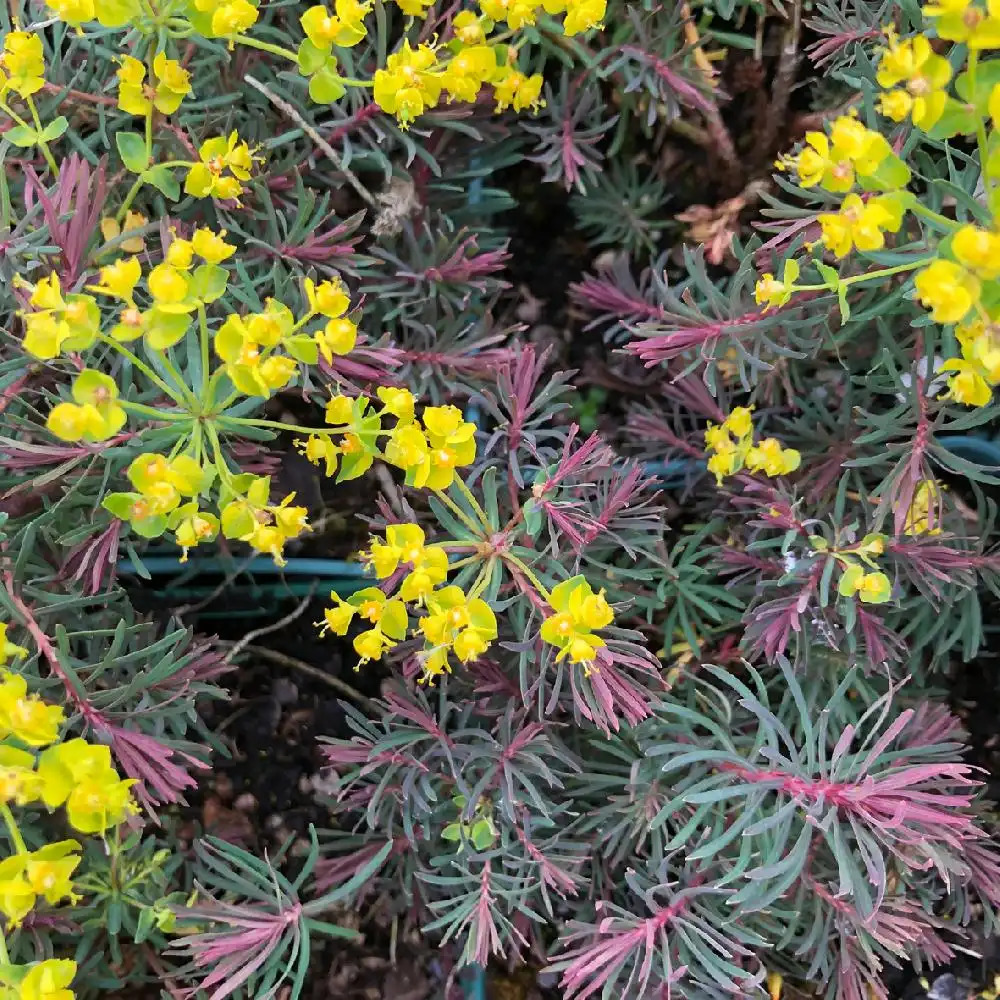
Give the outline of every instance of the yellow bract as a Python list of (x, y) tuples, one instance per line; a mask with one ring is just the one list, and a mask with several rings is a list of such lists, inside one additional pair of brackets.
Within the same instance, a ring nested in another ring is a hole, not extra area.
[(583, 664), (589, 670), (597, 655), (597, 650), (606, 645), (605, 641), (593, 632), (613, 623), (613, 611), (605, 599), (603, 590), (596, 594), (587, 580), (582, 576), (576, 576), (557, 585), (550, 594), (549, 603), (554, 613), (547, 617), (542, 625), (540, 633), (542, 640), (560, 649), (557, 659), (568, 658), (573, 664)]

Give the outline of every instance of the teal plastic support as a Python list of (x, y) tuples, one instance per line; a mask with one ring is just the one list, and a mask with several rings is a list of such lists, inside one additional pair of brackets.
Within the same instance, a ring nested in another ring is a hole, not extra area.
[(461, 983), (464, 995), (469, 1000), (486, 1000), (487, 996), (486, 983), (486, 970), (481, 966), (475, 965), (468, 968), (462, 978)]

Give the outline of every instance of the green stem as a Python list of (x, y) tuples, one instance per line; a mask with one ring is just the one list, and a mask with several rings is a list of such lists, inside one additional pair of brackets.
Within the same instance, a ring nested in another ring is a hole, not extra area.
[(231, 488), (232, 478), (230, 471), (222, 453), (222, 449), (217, 430), (213, 424), (205, 421), (204, 426), (205, 435), (210, 443), (213, 457), (221, 482), (226, 486)]
[(340, 82), (347, 85), (365, 88), (370, 88), (374, 87), (374, 81), (368, 81), (345, 77), (341, 77)]
[(493, 554), (483, 566), (469, 591), (467, 596), (471, 600), (479, 596), (490, 580), (495, 566), (497, 557)]
[(171, 361), (166, 351), (159, 352), (162, 363), (176, 383), (180, 391), (190, 405), (196, 409), (198, 404), (198, 399), (197, 397)]
[(456, 476), (454, 482), (469, 503), (476, 515), (482, 523), (482, 526), (489, 531), (495, 530), (495, 526), (492, 525), (488, 516), (469, 489), (460, 476)]
[[(914, 270), (928, 264), (936, 258), (930, 256), (891, 267), (879, 269), (845, 278), (839, 279), (839, 284), (847, 286)], [(820, 284), (802, 285), (797, 284), (791, 287), (794, 292), (809, 291), (834, 291), (838, 286), (825, 282)]]
[(164, 410), (122, 399), (116, 400), (124, 409), (162, 421), (170, 421), (193, 420), (191, 414), (187, 412), (177, 412)]
[(151, 106), (145, 117), (145, 146), (147, 159), (147, 163), (151, 162), (152, 158), (153, 122), (153, 111)]
[(942, 227), (949, 232), (953, 232), (959, 227), (959, 223), (927, 208), (918, 201), (915, 201), (910, 207), (913, 212), (933, 222)]
[(219, 416), (219, 423), (269, 428), (313, 435), (323, 435), (342, 434), (347, 432), (351, 429), (347, 425), (331, 428), (322, 428), (288, 424), (281, 422), (261, 419)]
[(274, 44), (265, 42), (248, 36), (241, 36), (234, 39), (236, 43), (280, 56), (289, 60), (297, 65), (298, 61), (297, 55), (290, 50)]
[(54, 176), (59, 172), (58, 166), (49, 148), (47, 143), (40, 138), (43, 128), (37, 109), (34, 102), (30, 96), (26, 96), (26, 101), (31, 112), (32, 118), (39, 136), (37, 144)]
[(135, 198), (143, 186), (144, 182), (141, 176), (138, 176), (127, 193), (125, 198), (116, 215), (116, 220), (119, 226), (123, 224), (125, 217)]
[(201, 384), (202, 408), (206, 411), (212, 406), (208, 393), (210, 381), (209, 336), (206, 311), (203, 303), (199, 303), (198, 310), (200, 353), (202, 372)]
[(3, 819), (7, 829), (8, 834), (17, 854), (24, 854), (28, 853), (26, 846), (15, 819), (9, 807), (6, 803), (0, 803), (0, 815)]
[(1, 930), (0, 933), (0, 964), (5, 965), (10, 965), (10, 957), (7, 948), (5, 938)]
[(503, 553), (503, 558), (508, 561), (524, 574), (535, 587), (539, 593), (547, 602), (550, 601), (550, 594), (527, 564), (522, 560), (508, 551)]
[(434, 494), (473, 534), (481, 538), (483, 533), (482, 525), (476, 524), (448, 494), (438, 490), (434, 490)]
[[(976, 112), (976, 127), (977, 143), (980, 160), (980, 168), (985, 190), (988, 196), (992, 190), (993, 184), (986, 171), (986, 165), (988, 158), (988, 141), (985, 124), (981, 114)], [(978, 50), (970, 50), (968, 57), (967, 69), (969, 93), (974, 97), (976, 93), (976, 77), (979, 54)]]
[(174, 389), (154, 372), (145, 362), (119, 342), (100, 332), (97, 337), (104, 343), (112, 347), (127, 358), (182, 409), (186, 407), (186, 402), (183, 396), (178, 396)]

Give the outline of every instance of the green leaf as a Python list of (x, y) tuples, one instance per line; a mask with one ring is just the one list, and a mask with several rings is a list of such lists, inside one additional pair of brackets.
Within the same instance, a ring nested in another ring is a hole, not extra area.
[(911, 179), (911, 171), (904, 161), (894, 153), (890, 153), (879, 165), (873, 173), (864, 175), (865, 186), (882, 190), (893, 190), (905, 187)]
[(212, 302), (219, 298), (225, 293), (229, 275), (226, 269), (214, 264), (204, 264), (195, 269), (190, 279), (189, 290), (192, 296), (205, 302)]
[(304, 39), (300, 44), (297, 54), (297, 61), (300, 72), (306, 76), (310, 76), (324, 66), (331, 57), (330, 49), (322, 49), (313, 44), (309, 39)]
[(970, 134), (976, 131), (979, 115), (967, 105), (948, 98), (942, 115), (931, 129), (927, 133), (930, 138), (937, 139), (945, 139), (961, 134)]
[(452, 823), (444, 828), (441, 835), (442, 839), (449, 842), (460, 841), (462, 837), (462, 827), (460, 823)]
[(840, 276), (837, 269), (819, 260), (813, 262), (817, 270), (829, 286), (831, 290), (837, 290), (840, 286)]
[(849, 286), (843, 283), (838, 286), (837, 291), (842, 323), (846, 323), (849, 319), (851, 314), (850, 306), (847, 297)]
[(144, 181), (155, 187), (171, 201), (176, 201), (180, 196), (180, 186), (171, 169), (163, 165), (157, 165), (143, 171), (142, 176)]
[(480, 851), (488, 849), (492, 845), (495, 838), (492, 825), (488, 819), (481, 819), (472, 826), (470, 838), (475, 848)]
[(287, 338), (284, 342), (284, 346), (288, 354), (297, 361), (310, 365), (315, 365), (318, 360), (318, 345), (309, 335), (300, 334)]
[(40, 138), (42, 142), (51, 142), (61, 137), (68, 127), (68, 119), (64, 116), (59, 116), (43, 128)]
[(322, 67), (309, 79), (309, 96), (315, 103), (322, 104), (332, 103), (343, 97), (346, 92), (346, 88), (342, 80), (337, 74), (334, 68), (329, 64)]
[(35, 130), (26, 126), (16, 126), (3, 133), (3, 137), (16, 146), (22, 148), (30, 147), (36, 144), (40, 134)]
[(144, 138), (137, 133), (125, 132), (118, 132), (115, 136), (116, 146), (123, 163), (127, 169), (134, 173), (141, 174), (145, 171), (149, 161)]
[(975, 105), (977, 111), (984, 116), (988, 115), (988, 105), (990, 94), (994, 86), (1000, 82), (1000, 60), (991, 59), (978, 64), (976, 68), (974, 91), (970, 84), (970, 76), (968, 72), (961, 73), (955, 80), (955, 91), (964, 101)]

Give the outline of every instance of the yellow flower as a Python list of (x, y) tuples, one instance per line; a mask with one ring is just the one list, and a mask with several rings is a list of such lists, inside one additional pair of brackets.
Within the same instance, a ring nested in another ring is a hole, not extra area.
[(888, 45), (881, 57), (876, 78), (880, 86), (890, 88), (901, 83), (905, 84), (905, 90), (890, 92), (897, 96), (883, 95), (882, 112), (898, 122), (911, 113), (914, 124), (923, 129), (930, 129), (942, 115), (947, 99), (946, 89), (951, 76), (951, 69), (947, 59), (934, 53), (927, 38), (921, 34), (910, 40), (898, 41), (891, 30), (888, 34)]
[(305, 278), (303, 284), (310, 311), (331, 318), (337, 318), (343, 316), (349, 308), (350, 303), (348, 295), (342, 282), (338, 279), (322, 282), (317, 286), (311, 279)]
[[(475, 436), (475, 425), (464, 421), (461, 412), (456, 406), (426, 407), (422, 416), (427, 448), (423, 453), (417, 466), (407, 466), (407, 483), (416, 487), (440, 490), (447, 488), (454, 480), (456, 468), (469, 465), (474, 461), (476, 452)], [(397, 442), (404, 438), (404, 444), (410, 447), (413, 453), (405, 457), (414, 457), (420, 449), (415, 436), (406, 434), (408, 427), (395, 429), (392, 436)], [(394, 449), (393, 454), (403, 458), (401, 449)], [(386, 453), (388, 459), (389, 451), (388, 447)]]
[(134, 289), (141, 276), (141, 266), (138, 258), (134, 257), (120, 259), (109, 265), (102, 267), (100, 273), (100, 284), (88, 287), (93, 291), (119, 298), (134, 305), (133, 295)]
[[(17, 927), (31, 911), (35, 905), (36, 895), (24, 877), (25, 855), (17, 854), (0, 861), (0, 910), (8, 919), (8, 927)], [(21, 992), (18, 997), (23, 997), (25, 993)]]
[(13, 802), (19, 806), (38, 800), (42, 793), (43, 781), (34, 770), (35, 760), (30, 752), (6, 745), (0, 745), (0, 804)]
[(737, 406), (732, 409), (724, 421), (722, 427), (738, 438), (743, 438), (752, 434), (753, 429), (752, 420), (752, 408)]
[(952, 238), (952, 250), (957, 259), (966, 269), (982, 279), (995, 279), (1000, 277), (1000, 235), (977, 227), (970, 224), (961, 227)]
[(377, 395), (384, 405), (384, 411), (396, 417), (397, 421), (397, 427), (413, 423), (414, 417), (415, 398), (411, 392), (405, 388), (389, 387), (378, 387)]
[(21, 1000), (74, 1000), (73, 990), (68, 989), (76, 973), (77, 965), (73, 960), (49, 959), (32, 966), (19, 985)]
[(427, 12), (427, 8), (433, 6), (434, 0), (396, 0), (397, 5), (407, 15), (420, 18), (424, 18)]
[(153, 71), (155, 82), (155, 95), (153, 101), (153, 106), (163, 114), (171, 114), (177, 110), (185, 96), (191, 93), (190, 75), (178, 61), (168, 58), (161, 50), (153, 59)]
[(395, 115), (401, 126), (405, 128), (428, 108), (432, 108), (438, 103), (443, 85), (434, 71), (436, 64), (436, 52), (432, 46), (422, 43), (415, 49), (411, 48), (408, 41), (404, 41), (402, 49), (388, 56), (385, 69), (378, 69), (374, 76), (373, 100), (382, 110)]
[(936, 535), (941, 533), (941, 498), (942, 486), (934, 479), (926, 479), (921, 481), (915, 490), (907, 514), (903, 529), (904, 534), (919, 535)]
[(841, 116), (832, 123), (830, 138), (821, 132), (806, 133), (806, 144), (796, 156), (783, 157), (778, 162), (779, 168), (795, 170), (801, 186), (808, 188), (818, 185), (831, 192), (844, 193), (852, 189), (856, 174), (868, 175), (874, 172), (891, 151), (886, 140), (878, 133), (866, 128), (851, 116)]
[(918, 299), (930, 311), (933, 321), (946, 324), (958, 322), (964, 318), (979, 298), (980, 284), (976, 278), (958, 264), (938, 258), (916, 275), (914, 283)]
[(130, 813), (136, 811), (129, 790), (135, 781), (122, 781), (111, 764), (110, 750), (106, 746), (92, 745), (81, 739), (74, 739), (48, 748), (42, 752), (38, 762), (38, 773), (43, 782), (42, 799), (51, 809), (65, 803), (69, 821), (79, 831), (85, 833), (98, 833), (118, 824)]
[(800, 268), (797, 260), (792, 259), (785, 261), (782, 277), (780, 281), (775, 278), (773, 274), (769, 272), (762, 275), (755, 285), (755, 302), (764, 306), (765, 313), (769, 308), (779, 307), (787, 303), (793, 294), (795, 283), (800, 273)]
[(511, 106), (516, 111), (531, 109), (536, 111), (545, 103), (540, 97), (543, 81), (541, 74), (535, 74), (530, 77), (508, 67), (502, 67), (494, 78), (494, 96), (496, 100), (496, 111), (501, 111)]
[(451, 24), (455, 37), (465, 45), (477, 45), (485, 40), (485, 31), (479, 17), (471, 11), (466, 10), (458, 13)]
[(117, 73), (119, 85), (118, 107), (126, 113), (143, 117), (149, 113), (153, 103), (146, 94), (145, 82), (146, 68), (141, 61), (129, 55), (124, 55), (121, 59), (120, 67)]
[(20, 645), (15, 644), (7, 639), (7, 632), (9, 626), (5, 623), (0, 623), (0, 665), (6, 664), (11, 657), (22, 657), (28, 655), (28, 650)]
[(549, 603), (554, 613), (545, 619), (541, 628), (541, 639), (561, 650), (556, 659), (567, 657), (572, 663), (589, 665), (594, 661), (598, 649), (606, 645), (602, 638), (593, 634), (595, 630), (603, 628), (613, 622), (613, 611), (604, 597), (604, 591), (594, 594), (590, 584), (581, 574), (557, 585), (550, 594)]
[(484, 14), (493, 20), (499, 22), (506, 21), (509, 27), (515, 31), (521, 28), (535, 23), (537, 10), (540, 4), (527, 0), (480, 0), (480, 7)]
[(772, 477), (791, 473), (799, 467), (801, 459), (800, 453), (794, 449), (786, 449), (781, 446), (780, 442), (773, 438), (762, 439), (756, 446), (750, 448), (746, 457), (746, 467), (752, 472), (763, 471), (767, 476)]
[(563, 31), (568, 37), (584, 31), (601, 26), (606, 13), (607, 5), (607, 0), (569, 0), (566, 4), (567, 15), (563, 23)]
[(225, 242), (226, 230), (221, 230), (217, 233), (205, 227), (195, 230), (190, 241), (193, 252), (210, 264), (218, 264), (232, 256), (237, 246)]
[(408, 617), (405, 606), (401, 600), (389, 599), (379, 588), (371, 587), (357, 591), (344, 602), (335, 591), (331, 593), (331, 599), (337, 602), (337, 606), (325, 612), (326, 620), (321, 630), (321, 635), (330, 630), (339, 635), (344, 635), (355, 613), (374, 627), (362, 633), (354, 639), (354, 648), (361, 658), (361, 662), (380, 658), (384, 651), (391, 648), (404, 638), (408, 624)]
[(865, 202), (858, 194), (850, 194), (845, 197), (839, 213), (823, 213), (818, 216), (824, 245), (838, 257), (845, 257), (854, 247), (861, 251), (870, 251), (880, 249), (885, 245), (884, 231), (897, 232), (901, 225), (903, 212), (902, 205), (898, 198), (891, 196), (872, 197)]
[(461, 662), (470, 662), (483, 654), (498, 634), (495, 614), (490, 606), (480, 598), (467, 598), (461, 588), (453, 585), (429, 593), (426, 598), (428, 615), (421, 619), (418, 627), (428, 644), (420, 658), (426, 680), (448, 669), (448, 650), (453, 649)]
[(942, 371), (955, 373), (949, 380), (946, 397), (968, 406), (986, 406), (992, 399), (992, 387), (1000, 382), (1000, 338), (991, 326), (987, 328), (977, 319), (971, 326), (956, 330), (962, 348), (962, 357), (949, 359), (941, 367)]
[(0, 740), (12, 735), (27, 746), (40, 747), (56, 742), (64, 717), (63, 710), (57, 705), (48, 705), (36, 695), (29, 695), (24, 677), (4, 671), (0, 674)]
[(48, 903), (54, 905), (64, 898), (75, 901), (79, 898), (73, 891), (71, 875), (82, 859), (72, 851), (79, 849), (79, 844), (71, 839), (56, 843), (48, 844), (24, 857), (24, 874), (27, 882), (34, 893), (45, 898)]
[(351, 47), (362, 41), (367, 33), (363, 22), (372, 5), (368, 2), (360, 3), (356, 0), (339, 0), (335, 4), (335, 15), (331, 15), (330, 11), (324, 6), (315, 6), (308, 9), (300, 19), (300, 23), (310, 42), (319, 49), (326, 50), (335, 45), (339, 47)]
[(487, 45), (464, 46), (449, 61), (441, 78), (444, 88), (449, 92), (449, 100), (456, 99), (468, 102), (474, 102), (481, 86), (492, 78), (497, 68), (497, 61), (494, 49)]
[(227, 138), (219, 137), (206, 140), (199, 149), (200, 162), (191, 166), (185, 184), (184, 191), (197, 197), (210, 197), (223, 200), (238, 200), (243, 190), (241, 182), (248, 180), (256, 157), (252, 154), (247, 143), (240, 141), (236, 131), (232, 131)]
[(227, 2), (217, 3), (210, 0), (199, 5), (198, 0), (195, 0), (197, 6), (211, 10), (210, 30), (212, 37), (222, 37), (231, 39), (229, 48), (233, 48), (233, 39), (249, 30), (257, 21), (259, 14), (257, 7), (246, 0), (227, 0)]
[(297, 371), (298, 365), (292, 358), (281, 355), (268, 355), (268, 346), (254, 336), (255, 332), (259, 334), (266, 330), (267, 326), (258, 326), (255, 331), (251, 324), (232, 313), (224, 322), (215, 336), (215, 351), (224, 362), (226, 373), (237, 389), (247, 395), (269, 397), (273, 392), (285, 387)]
[(328, 436), (311, 435), (308, 439), (296, 441), (296, 446), (299, 452), (312, 464), (318, 466), (323, 463), (325, 468), (324, 472), (327, 477), (331, 477), (336, 474), (339, 451), (338, 447), (332, 442)]
[(26, 98), (42, 89), (44, 82), (44, 62), (41, 38), (37, 35), (22, 31), (9, 31), (4, 38), (3, 51), (0, 55), (0, 98), (8, 89)]
[(47, 426), (57, 437), (69, 441), (85, 441), (92, 442), (106, 440), (118, 432), (126, 423), (125, 410), (117, 403), (118, 387), (108, 375), (92, 370), (85, 369), (76, 377), (71, 392), (75, 403), (59, 403), (49, 414)]
[(181, 563), (187, 562), (189, 549), (203, 542), (211, 542), (217, 537), (220, 526), (219, 519), (211, 513), (200, 511), (196, 502), (180, 505), (172, 514), (167, 525), (174, 531), (176, 543), (182, 550)]
[(849, 597), (857, 595), (863, 603), (884, 603), (891, 598), (891, 584), (887, 576), (881, 572), (866, 573), (863, 567), (857, 564), (852, 564), (845, 569), (841, 577), (838, 589), (841, 596)]
[(411, 569), (401, 584), (399, 595), (402, 600), (409, 602), (421, 602), (434, 587), (446, 580), (448, 563), (446, 551), (437, 547), (426, 547), (424, 532), (417, 524), (388, 525), (385, 543), (373, 540), (366, 556), (369, 566), (374, 568), (377, 579), (384, 579), (393, 575), (401, 565), (408, 565)]
[(971, 49), (980, 50), (1000, 47), (1000, 4), (995, 0), (987, 0), (987, 12), (970, 0), (937, 0), (937, 2), (925, 5), (921, 13), (934, 20), (938, 37), (956, 42), (965, 42)]
[(95, 0), (46, 0), (47, 6), (55, 13), (58, 18), (71, 26), (78, 27), (82, 24), (95, 19)]
[[(121, 226), (114, 217), (108, 216), (101, 220), (100, 227), (102, 235), (106, 243), (117, 238), (122, 235), (126, 235), (147, 225), (149, 220), (139, 212), (127, 211), (124, 222)], [(118, 245), (123, 252), (133, 254), (142, 252), (145, 248), (144, 238), (140, 235), (123, 239)]]
[(100, 310), (92, 296), (79, 294), (62, 295), (57, 274), (53, 273), (41, 279), (33, 288), (29, 302), (34, 309), (18, 313), (25, 325), (24, 348), (28, 353), (45, 360), (57, 357), (64, 351), (81, 351), (93, 345), (100, 328)]

